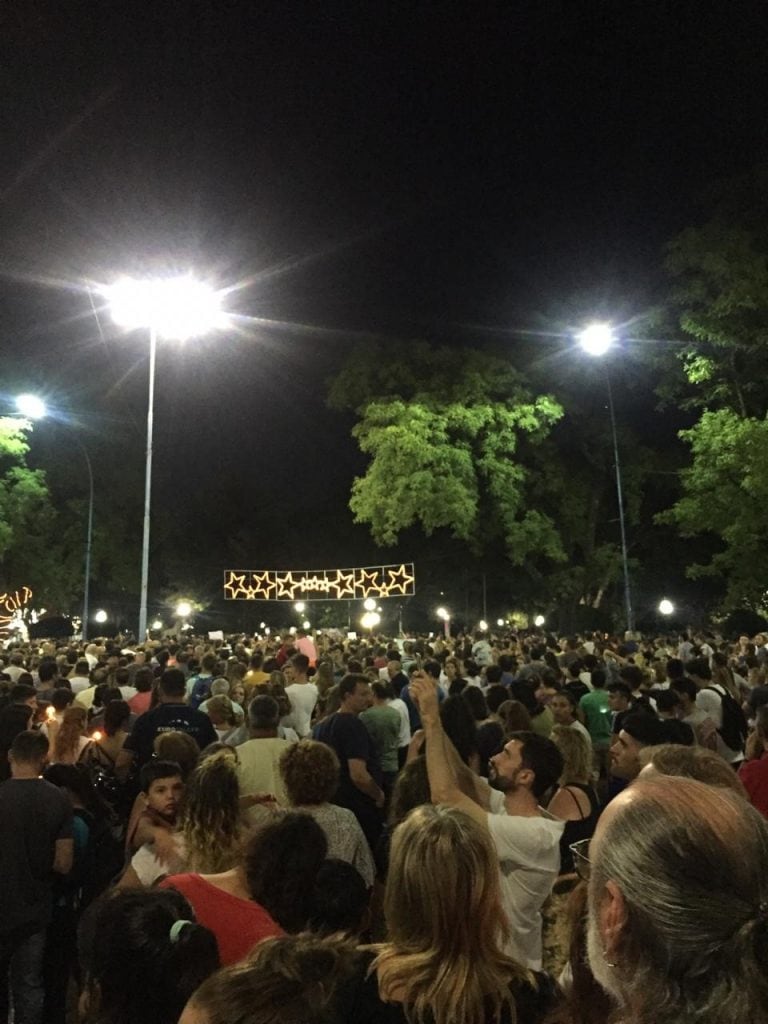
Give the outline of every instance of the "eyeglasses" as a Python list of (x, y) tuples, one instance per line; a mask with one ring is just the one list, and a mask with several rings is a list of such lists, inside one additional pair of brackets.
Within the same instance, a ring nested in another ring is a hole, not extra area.
[(574, 868), (576, 873), (581, 880), (588, 881), (590, 876), (590, 866), (589, 853), (590, 839), (584, 839), (569, 845), (569, 849), (573, 856)]

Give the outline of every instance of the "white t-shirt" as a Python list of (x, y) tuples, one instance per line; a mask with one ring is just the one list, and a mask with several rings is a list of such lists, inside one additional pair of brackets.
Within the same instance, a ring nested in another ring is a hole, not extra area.
[[(705, 712), (715, 725), (717, 729), (721, 728), (723, 723), (722, 706), (722, 698), (720, 693), (713, 689), (707, 688), (699, 690), (696, 699), (696, 707)], [(729, 763), (736, 763), (744, 760), (744, 751), (734, 751), (726, 745), (718, 731), (717, 738), (717, 752)]]
[(88, 688), (92, 685), (88, 677), (80, 676), (70, 676), (69, 680), (71, 691), (75, 694), (77, 694)]
[[(560, 852), (559, 845), (565, 823), (544, 812), (538, 817), (510, 816), (504, 813), (489, 813), (487, 818), (489, 830), (499, 859), (502, 904), (509, 921), (512, 935), (506, 951), (531, 970), (540, 971), (542, 966), (542, 929), (541, 908), (550, 893), (560, 867)], [(492, 807), (499, 806), (497, 798), (492, 800)]]
[(291, 704), (293, 725), (300, 738), (308, 736), (311, 730), (311, 717), (318, 699), (318, 692), (315, 684), (309, 683), (293, 683), (286, 687), (285, 691)]
[(393, 698), (386, 703), (398, 712), (401, 719), (400, 732), (398, 740), (398, 747), (406, 746), (410, 744), (411, 736), (410, 720), (407, 707), (404, 701), (399, 698)]

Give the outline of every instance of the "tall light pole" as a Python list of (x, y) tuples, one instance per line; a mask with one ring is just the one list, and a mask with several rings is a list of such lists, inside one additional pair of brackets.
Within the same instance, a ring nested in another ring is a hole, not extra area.
[[(84, 458), (87, 470), (89, 485), (89, 495), (85, 555), (82, 624), (81, 632), (83, 641), (88, 639), (89, 601), (94, 502), (94, 482), (91, 461), (87, 450), (78, 437), (73, 432), (73, 438)], [(22, 394), (17, 397), (16, 406), (21, 415), (30, 420), (41, 419), (45, 417), (47, 413), (46, 405), (40, 397), (30, 394)]]
[[(631, 596), (631, 589), (628, 558), (622, 482), (612, 389), (608, 367), (604, 366), (610, 420), (614, 453), (615, 476), (619, 517), (621, 546), (624, 582), (624, 600), (627, 631), (634, 632), (634, 617)], [(588, 326), (578, 334), (578, 340), (583, 350), (593, 357), (601, 358), (608, 352), (615, 342), (615, 336), (610, 324), (595, 323)]]
[(142, 328), (148, 330), (150, 343), (147, 427), (145, 458), (145, 484), (138, 639), (141, 643), (146, 639), (149, 560), (154, 398), (157, 338), (181, 341), (204, 334), (224, 325), (225, 319), (221, 309), (220, 295), (210, 285), (197, 281), (188, 275), (174, 278), (142, 280), (123, 278), (102, 290), (115, 323), (130, 330)]

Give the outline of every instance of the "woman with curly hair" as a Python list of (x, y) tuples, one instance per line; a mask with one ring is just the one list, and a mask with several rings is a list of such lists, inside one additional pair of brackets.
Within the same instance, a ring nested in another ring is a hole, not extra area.
[(62, 720), (56, 729), (53, 740), (51, 761), (64, 764), (76, 764), (85, 757), (91, 743), (85, 732), (87, 724), (88, 714), (86, 709), (77, 705), (68, 707), (63, 713)]
[(219, 753), (207, 758), (188, 777), (179, 823), (179, 833), (185, 853), (185, 861), (189, 870), (200, 872), (219, 872), (229, 870), (239, 859), (242, 836), (240, 812), (240, 792), (235, 763), (231, 757)]

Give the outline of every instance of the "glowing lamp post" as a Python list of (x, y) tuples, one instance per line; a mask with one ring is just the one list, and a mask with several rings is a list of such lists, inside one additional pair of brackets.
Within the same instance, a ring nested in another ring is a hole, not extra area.
[(534, 627), (540, 628), (544, 626), (546, 621), (544, 615), (537, 615), (534, 619)]
[(664, 598), (659, 602), (658, 609), (659, 613), (667, 617), (673, 615), (675, 611), (675, 605), (668, 599)]
[(366, 611), (360, 619), (362, 627), (370, 632), (380, 624), (381, 616), (375, 611)]
[(103, 290), (115, 323), (128, 330), (147, 329), (150, 341), (148, 406), (145, 469), (145, 489), (138, 638), (141, 642), (146, 638), (150, 527), (154, 394), (157, 338), (181, 341), (201, 336), (225, 325), (226, 319), (221, 309), (221, 295), (210, 286), (187, 275), (168, 279), (142, 280), (123, 278)]
[[(614, 408), (610, 376), (606, 367), (605, 373), (614, 455), (615, 476), (619, 516), (624, 586), (624, 600), (627, 631), (632, 632), (634, 628), (634, 618), (632, 606), (630, 578), (629, 572), (622, 483)], [(615, 336), (610, 324), (596, 323), (588, 326), (578, 334), (577, 340), (584, 351), (594, 357), (599, 358), (605, 355), (615, 343)]]
[(436, 609), (436, 616), (443, 621), (444, 634), (446, 639), (450, 638), (450, 613), (446, 608), (441, 606)]

